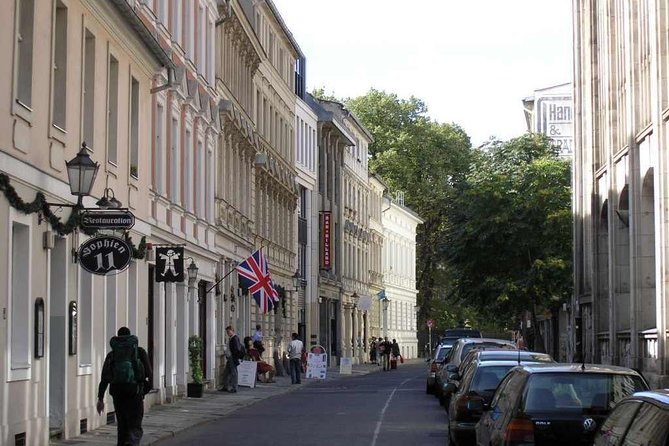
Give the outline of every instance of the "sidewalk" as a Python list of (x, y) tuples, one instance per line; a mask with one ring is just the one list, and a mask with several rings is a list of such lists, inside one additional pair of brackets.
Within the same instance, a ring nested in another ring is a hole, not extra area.
[[(183, 431), (219, 418), (244, 407), (274, 396), (284, 394), (319, 381), (314, 379), (303, 379), (301, 385), (292, 385), (289, 376), (275, 376), (275, 384), (257, 383), (255, 388), (239, 387), (238, 392), (233, 394), (214, 390), (206, 390), (202, 398), (181, 398), (170, 404), (152, 406), (144, 415), (143, 424), (144, 435), (141, 444), (146, 445), (152, 444), (162, 439), (174, 436)], [(67, 440), (51, 440), (50, 445), (116, 445), (116, 424), (103, 426), (80, 436)], [(361, 364), (352, 366), (352, 375), (340, 375), (338, 366), (328, 368), (326, 381), (376, 372), (382, 370), (379, 366), (371, 364)]]

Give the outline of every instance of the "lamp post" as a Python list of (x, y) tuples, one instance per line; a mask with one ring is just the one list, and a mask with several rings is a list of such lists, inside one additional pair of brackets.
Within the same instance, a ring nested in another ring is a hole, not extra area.
[(83, 197), (89, 195), (95, 180), (99, 168), (99, 164), (91, 159), (85, 142), (84, 141), (78, 154), (71, 160), (65, 163), (67, 170), (71, 194), (78, 197), (77, 206), (81, 208)]
[[(198, 268), (194, 261), (195, 260), (191, 257), (186, 258), (191, 261), (187, 268), (188, 282), (188, 288), (190, 294), (194, 288), (195, 284), (197, 280), (198, 272)], [(198, 300), (199, 303), (199, 297)]]
[(301, 277), (300, 273), (298, 268), (298, 271), (297, 269), (292, 277), (293, 291), (297, 292), (298, 290), (299, 292), (299, 288), (301, 285)]
[(388, 314), (389, 299), (385, 298), (382, 302), (383, 302), (384, 318), (384, 337), (388, 337), (388, 317), (387, 312)]

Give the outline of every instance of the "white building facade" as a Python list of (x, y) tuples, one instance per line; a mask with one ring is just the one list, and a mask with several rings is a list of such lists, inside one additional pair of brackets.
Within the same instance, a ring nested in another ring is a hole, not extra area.
[(382, 222), (384, 233), (383, 255), (384, 269), (383, 281), (385, 292), (385, 299), (381, 301), (382, 321), (382, 335), (390, 340), (394, 339), (398, 342), (402, 355), (406, 358), (414, 358), (418, 357), (416, 298), (418, 292), (416, 288), (416, 227), (424, 221), (419, 216), (403, 204), (403, 196), (398, 192), (397, 199), (389, 202), (389, 206), (384, 206), (382, 216)]

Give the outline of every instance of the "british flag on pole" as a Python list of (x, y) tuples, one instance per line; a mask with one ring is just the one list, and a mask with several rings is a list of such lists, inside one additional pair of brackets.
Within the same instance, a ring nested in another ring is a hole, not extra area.
[(236, 268), (241, 281), (249, 290), (260, 308), (264, 314), (271, 310), (279, 300), (278, 293), (271, 278), (265, 257), (260, 248), (248, 258), (239, 264)]

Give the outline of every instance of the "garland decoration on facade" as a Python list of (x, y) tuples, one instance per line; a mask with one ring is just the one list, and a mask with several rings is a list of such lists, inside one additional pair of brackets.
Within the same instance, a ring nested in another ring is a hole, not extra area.
[[(11, 206), (26, 215), (37, 213), (50, 224), (53, 230), (61, 236), (68, 235), (77, 230), (81, 230), (84, 234), (91, 236), (96, 234), (96, 230), (81, 227), (81, 214), (84, 206), (75, 205), (68, 219), (64, 222), (52, 212), (44, 194), (41, 192), (37, 192), (33, 201), (28, 203), (23, 200), (18, 194), (15, 189), (10, 183), (9, 176), (0, 172), (0, 190), (1, 190)], [(129, 235), (126, 231), (125, 237), (133, 252), (133, 257), (137, 259), (144, 258), (146, 251), (146, 236), (143, 236), (137, 248)]]

